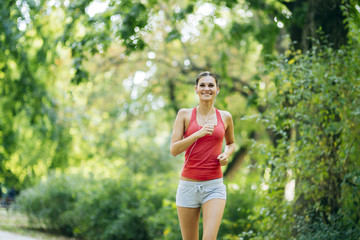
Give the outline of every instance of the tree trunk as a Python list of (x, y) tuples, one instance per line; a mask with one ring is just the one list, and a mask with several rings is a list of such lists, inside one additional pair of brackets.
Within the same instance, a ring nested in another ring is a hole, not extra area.
[(234, 156), (231, 162), (229, 163), (227, 168), (224, 173), (224, 177), (228, 178), (226, 179), (231, 179), (236, 175), (237, 171), (244, 160), (246, 155), (247, 155), (247, 150), (248, 150), (246, 146), (242, 146), (234, 155)]

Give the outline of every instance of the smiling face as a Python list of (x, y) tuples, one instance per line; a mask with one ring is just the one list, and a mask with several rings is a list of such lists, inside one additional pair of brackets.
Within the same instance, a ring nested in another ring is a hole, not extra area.
[(215, 99), (218, 89), (215, 78), (211, 76), (203, 76), (198, 80), (198, 84), (195, 86), (195, 90), (196, 90), (200, 100), (211, 100)]

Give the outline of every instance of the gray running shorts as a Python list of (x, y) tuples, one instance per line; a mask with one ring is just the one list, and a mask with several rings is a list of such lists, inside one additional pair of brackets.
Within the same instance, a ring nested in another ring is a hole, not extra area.
[(176, 205), (181, 207), (196, 208), (201, 207), (202, 203), (203, 204), (209, 200), (214, 199), (222, 199), (226, 200), (226, 187), (223, 182), (223, 178), (216, 179), (207, 181), (195, 182), (189, 181), (179, 180), (179, 184), (177, 189), (176, 198)]

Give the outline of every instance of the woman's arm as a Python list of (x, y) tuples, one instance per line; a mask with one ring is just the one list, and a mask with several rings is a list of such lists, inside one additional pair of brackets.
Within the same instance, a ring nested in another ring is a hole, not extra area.
[(198, 139), (208, 134), (212, 134), (213, 130), (214, 130), (214, 126), (209, 124), (206, 125), (198, 131), (194, 133), (186, 138), (183, 138), (183, 137), (185, 130), (185, 122), (187, 113), (185, 109), (181, 109), (178, 113), (174, 124), (173, 131), (171, 138), (171, 140), (170, 151), (173, 156), (177, 156), (179, 154), (183, 152), (193, 143)]
[(183, 135), (185, 131), (186, 110), (185, 109), (181, 109), (178, 113), (176, 118), (175, 121), (171, 138), (170, 153), (174, 156), (176, 156), (184, 151), (197, 139), (195, 134), (194, 136), (194, 134), (184, 139), (183, 140)]
[(223, 153), (222, 153), (218, 156), (221, 166), (223, 166), (227, 165), (228, 161), (228, 158), (234, 153), (235, 149), (234, 129), (232, 117), (230, 113), (228, 112), (226, 112), (226, 119), (227, 127), (225, 133), (225, 137), (226, 145)]

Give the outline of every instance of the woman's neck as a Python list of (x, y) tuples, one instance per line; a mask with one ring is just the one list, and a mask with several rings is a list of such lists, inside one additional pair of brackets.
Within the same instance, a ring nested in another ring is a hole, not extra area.
[(198, 108), (198, 111), (200, 114), (205, 116), (211, 112), (213, 108), (214, 107), (212, 102), (200, 102), (197, 108)]

